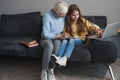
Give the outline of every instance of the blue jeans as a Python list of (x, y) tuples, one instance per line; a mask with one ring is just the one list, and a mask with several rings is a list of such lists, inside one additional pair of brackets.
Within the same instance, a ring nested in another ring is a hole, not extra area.
[(62, 57), (65, 56), (69, 58), (70, 58), (71, 55), (76, 44), (77, 45), (81, 45), (83, 41), (79, 38), (73, 38), (75, 39), (70, 39), (62, 40), (62, 41), (59, 52), (58, 51), (58, 56)]

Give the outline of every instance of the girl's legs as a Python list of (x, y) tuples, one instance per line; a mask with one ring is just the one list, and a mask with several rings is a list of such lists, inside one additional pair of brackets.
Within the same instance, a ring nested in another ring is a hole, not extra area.
[(74, 38), (76, 39), (70, 39), (68, 42), (68, 44), (66, 48), (63, 56), (67, 56), (65, 57), (70, 58), (71, 55), (76, 44), (77, 45), (81, 45), (83, 41), (79, 38)]
[(66, 62), (68, 57), (69, 59), (73, 51), (75, 45), (79, 45), (82, 44), (82, 40), (79, 38), (74, 38), (76, 39), (64, 40), (63, 40), (58, 54), (59, 57), (63, 57), (62, 58), (58, 58), (56, 62), (57, 63), (63, 66), (66, 66)]
[(58, 53), (58, 57), (62, 57), (66, 48), (66, 47), (68, 40), (62, 40), (62, 42)]
[(76, 39), (71, 39), (68, 41), (68, 45), (67, 45), (64, 53), (63, 56), (58, 62), (59, 63), (63, 66), (66, 66), (67, 58), (70, 58), (71, 55), (75, 46), (75, 45), (79, 45), (82, 44), (82, 40), (79, 38), (74, 38)]
[(66, 48), (66, 47), (68, 40), (62, 40), (62, 42), (58, 53), (58, 57), (55, 55), (53, 55), (51, 59), (52, 59), (52, 61), (57, 63), (61, 65), (63, 64), (60, 62)]

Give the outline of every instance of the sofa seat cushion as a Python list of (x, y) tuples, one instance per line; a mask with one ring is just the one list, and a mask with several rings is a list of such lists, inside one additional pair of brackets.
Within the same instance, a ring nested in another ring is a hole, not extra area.
[(42, 61), (43, 55), (43, 49), (39, 44), (39, 46), (28, 48), (27, 47), (27, 51), (26, 55), (30, 57), (34, 57), (35, 58), (40, 59), (40, 61)]
[(0, 55), (12, 55), (19, 56), (17, 55), (21, 56), (25, 56), (26, 54), (26, 47), (20, 44), (19, 41), (20, 38), (12, 38), (14, 37), (10, 38), (6, 37), (8, 38), (0, 38), (0, 45), (1, 43), (0, 48)]
[(83, 44), (79, 46), (75, 46), (75, 47), (72, 54), (70, 58), (70, 61), (85, 62), (87, 62), (91, 61), (91, 54), (89, 49), (89, 45), (85, 44)]

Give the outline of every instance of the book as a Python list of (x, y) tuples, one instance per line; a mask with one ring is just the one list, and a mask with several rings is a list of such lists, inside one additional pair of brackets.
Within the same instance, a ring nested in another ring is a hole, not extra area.
[(27, 38), (23, 38), (25, 39), (21, 39), (20, 42), (22, 44), (28, 47), (34, 47), (39, 45), (39, 44), (35, 39)]
[(28, 47), (34, 47), (39, 45), (39, 43), (37, 41), (36, 43), (25, 45)]
[(34, 39), (28, 38), (23, 38), (25, 39), (21, 39), (20, 42), (21, 43), (26, 45), (35, 43), (38, 42)]
[(99, 38), (99, 36), (95, 35), (91, 35), (91, 36), (86, 37), (88, 38)]

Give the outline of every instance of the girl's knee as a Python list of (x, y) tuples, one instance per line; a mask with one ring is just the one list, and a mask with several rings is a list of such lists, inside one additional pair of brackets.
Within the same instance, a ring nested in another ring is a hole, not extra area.
[(70, 39), (69, 42), (69, 43), (73, 43), (74, 41), (74, 39)]
[(62, 43), (67, 43), (68, 40), (63, 40)]

